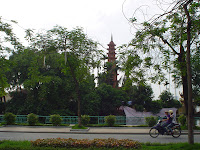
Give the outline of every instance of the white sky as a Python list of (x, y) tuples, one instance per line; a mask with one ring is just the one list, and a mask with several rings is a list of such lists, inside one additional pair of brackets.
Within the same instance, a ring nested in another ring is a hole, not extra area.
[[(26, 29), (35, 29), (36, 32), (43, 29), (47, 30), (53, 28), (53, 26), (58, 25), (66, 27), (70, 29), (77, 26), (84, 28), (85, 33), (87, 33), (89, 37), (96, 41), (100, 43), (106, 48), (111, 38), (111, 34), (113, 35), (113, 39), (116, 45), (119, 46), (122, 44), (127, 44), (133, 37), (133, 35), (136, 30), (130, 26), (129, 21), (125, 18), (131, 18), (136, 10), (141, 6), (142, 6), (143, 11), (137, 11), (136, 16), (140, 22), (147, 18), (145, 17), (150, 17), (154, 14), (158, 14), (163, 12), (160, 8), (167, 8), (168, 5), (163, 5), (159, 5), (159, 1), (165, 4), (164, 0), (1, 0), (0, 11), (0, 16), (5, 19), (10, 20), (16, 20), (20, 26)], [(25, 34), (23, 29), (17, 26), (15, 26), (15, 33), (21, 38), (23, 38)], [(154, 86), (154, 92), (156, 97), (160, 94), (160, 90), (158, 87)], [(165, 90), (165, 86), (160, 89)], [(171, 85), (171, 88), (174, 88), (174, 85)], [(174, 93), (175, 89), (170, 92)], [(123, 9), (124, 15), (122, 12), (122, 5)]]

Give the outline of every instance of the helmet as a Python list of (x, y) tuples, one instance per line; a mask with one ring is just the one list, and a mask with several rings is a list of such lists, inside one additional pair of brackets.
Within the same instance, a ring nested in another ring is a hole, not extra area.
[(169, 110), (169, 113), (173, 113), (173, 110)]

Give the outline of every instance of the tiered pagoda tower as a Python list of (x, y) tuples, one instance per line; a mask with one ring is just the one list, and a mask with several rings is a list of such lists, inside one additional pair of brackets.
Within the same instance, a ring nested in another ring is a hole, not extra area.
[(117, 75), (119, 74), (117, 74), (116, 59), (115, 54), (116, 56), (115, 49), (116, 51), (115, 46), (116, 46), (113, 41), (113, 37), (111, 35), (111, 40), (109, 44), (108, 43), (109, 48), (107, 49), (108, 51), (108, 62), (112, 64), (111, 73), (110, 80), (110, 84), (114, 87), (112, 88), (117, 88), (118, 86)]

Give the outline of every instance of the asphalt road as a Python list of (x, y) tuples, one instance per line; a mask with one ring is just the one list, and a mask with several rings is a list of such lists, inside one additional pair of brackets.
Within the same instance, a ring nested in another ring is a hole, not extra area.
[[(90, 139), (101, 138), (105, 139), (109, 138), (122, 139), (130, 139), (145, 143), (147, 142), (156, 143), (171, 143), (188, 142), (188, 136), (186, 135), (182, 135), (178, 138), (173, 138), (172, 136), (168, 135), (163, 135), (165, 136), (160, 135), (156, 138), (152, 138), (148, 135), (144, 134), (132, 134), (134, 135), (126, 134), (82, 134), (56, 133), (24, 133), (6, 132), (0, 132), (0, 140), (18, 140), (16, 141), (23, 140), (29, 140), (29, 141), (38, 139), (55, 138), (64, 138), (83, 139)], [(200, 143), (200, 134), (196, 135), (194, 135), (194, 139), (195, 143)]]

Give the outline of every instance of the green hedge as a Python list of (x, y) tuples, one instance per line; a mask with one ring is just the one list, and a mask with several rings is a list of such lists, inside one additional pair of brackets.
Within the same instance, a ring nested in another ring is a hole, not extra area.
[(116, 116), (112, 115), (107, 116), (105, 117), (105, 121), (108, 126), (114, 126), (114, 125), (116, 121)]
[(27, 119), (29, 125), (33, 126), (37, 124), (38, 122), (38, 116), (36, 114), (30, 113), (32, 114), (28, 114)]
[(62, 121), (61, 117), (59, 116), (61, 115), (55, 114), (53, 115), (51, 115), (50, 118), (50, 122), (52, 122), (53, 126), (60, 126)]
[(12, 113), (8, 113), (10, 112), (6, 113), (5, 114), (3, 117), (4, 120), (7, 125), (14, 125), (16, 120), (16, 115), (15, 115)]

